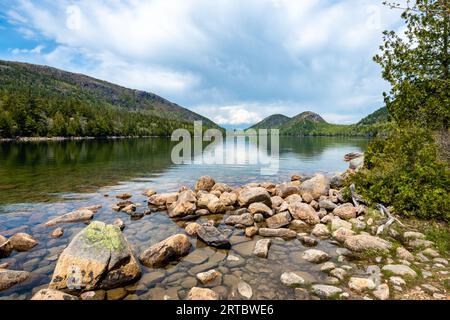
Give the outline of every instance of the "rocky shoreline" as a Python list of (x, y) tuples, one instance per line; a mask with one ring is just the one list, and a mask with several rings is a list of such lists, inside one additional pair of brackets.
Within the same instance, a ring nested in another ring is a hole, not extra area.
[[(245, 277), (238, 268), (250, 260), (256, 267), (248, 266), (256, 273), (270, 272), (266, 264), (286, 258), (285, 248), (290, 259), (298, 262), (297, 267), (279, 271), (278, 285), (283, 287), (289, 299), (448, 299), (449, 261), (447, 255), (438, 252), (424, 234), (407, 228), (384, 207), (370, 208), (357, 194), (342, 187), (343, 178), (360, 163), (360, 159), (351, 163), (351, 169), (342, 176), (327, 177), (321, 174), (310, 177), (292, 176), (291, 181), (278, 184), (269, 182), (253, 183), (234, 188), (206, 176), (200, 178), (192, 189), (183, 186), (176, 192), (159, 194), (153, 188), (145, 191), (146, 205), (132, 202), (133, 194), (116, 194), (117, 202), (110, 211), (128, 215), (131, 219), (137, 221), (148, 215), (165, 214), (183, 228), (185, 232), (175, 234), (142, 250), (135, 250), (121, 231), (127, 228), (126, 223), (119, 217), (111, 224), (93, 220), (100, 205), (84, 207), (49, 220), (42, 226), (48, 229), (49, 238), (60, 238), (64, 233), (64, 224), (84, 223), (88, 225), (74, 236), (59, 256), (50, 283), (33, 295), (32, 300), (89, 300), (120, 299), (126, 296), (124, 287), (132, 285), (145, 278), (153, 283), (166, 282), (175, 277), (164, 269), (176, 265), (188, 257), (199, 264), (174, 281), (181, 284), (170, 291), (155, 290), (143, 297), (149, 299), (186, 299), (190, 300), (243, 299), (274, 299), (278, 294), (266, 284)], [(0, 292), (27, 282), (33, 275), (29, 271), (10, 270), (1, 260), (16, 252), (31, 251), (39, 242), (26, 233), (18, 233), (8, 238), (0, 235)], [(199, 249), (192, 251), (195, 240), (205, 248), (214, 248), (216, 265), (200, 257), (192, 258)], [(310, 268), (321, 276), (315, 277), (308, 273)]]

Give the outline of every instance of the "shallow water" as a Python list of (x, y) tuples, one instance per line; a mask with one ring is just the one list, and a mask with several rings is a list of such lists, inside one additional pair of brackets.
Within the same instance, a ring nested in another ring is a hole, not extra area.
[[(18, 232), (27, 232), (39, 241), (39, 245), (28, 252), (15, 253), (0, 262), (11, 262), (10, 269), (31, 271), (33, 275), (31, 280), (0, 293), (0, 297), (12, 299), (29, 299), (32, 294), (49, 283), (57, 258), (73, 236), (86, 226), (82, 223), (61, 225), (65, 230), (64, 236), (53, 240), (49, 235), (53, 229), (41, 225), (51, 218), (71, 211), (82, 206), (100, 204), (104, 207), (97, 212), (94, 219), (110, 223), (119, 217), (127, 223), (124, 233), (137, 256), (149, 246), (169, 236), (183, 231), (184, 223), (170, 220), (164, 212), (155, 213), (137, 221), (131, 221), (125, 213), (117, 213), (110, 209), (117, 201), (115, 195), (122, 192), (133, 193), (133, 202), (145, 204), (146, 198), (140, 194), (147, 188), (155, 188), (158, 192), (177, 191), (183, 184), (192, 188), (201, 175), (212, 175), (216, 181), (238, 186), (249, 182), (266, 181), (278, 182), (288, 180), (292, 173), (311, 174), (317, 172), (333, 173), (346, 170), (348, 164), (342, 160), (345, 153), (365, 151), (368, 143), (366, 139), (322, 138), (280, 138), (279, 171), (274, 175), (261, 175), (261, 168), (266, 168), (267, 164), (250, 164), (244, 159), (239, 159), (246, 147), (250, 154), (260, 154), (264, 160), (275, 160), (253, 145), (237, 145), (237, 159), (243, 161), (231, 164), (192, 164), (174, 165), (171, 160), (171, 150), (175, 144), (168, 139), (156, 138), (142, 139), (15, 143), (0, 144), (0, 234), (8, 237)], [(223, 273), (222, 284), (213, 289), (229, 299), (239, 299), (235, 286), (239, 278), (251, 284), (256, 299), (271, 299), (296, 298), (293, 289), (282, 286), (279, 279), (283, 271), (304, 271), (312, 282), (323, 282), (325, 274), (320, 272), (319, 267), (302, 260), (299, 255), (305, 249), (298, 240), (286, 241), (274, 240), (267, 260), (250, 256), (256, 237), (251, 240), (244, 237), (242, 230), (234, 230), (231, 238), (232, 250), (215, 250), (194, 239), (192, 252), (179, 262), (162, 269), (154, 270), (142, 267), (143, 276), (140, 281), (125, 288), (129, 299), (142, 299), (183, 298), (189, 288), (196, 285), (195, 273), (215, 268)], [(321, 241), (317, 248), (330, 253), (334, 262), (336, 246), (327, 241)], [(236, 266), (225, 259), (229, 253), (243, 258)], [(208, 216), (200, 219), (213, 219), (220, 223), (219, 228), (228, 228), (220, 222), (224, 216)], [(199, 161), (200, 154), (194, 158)]]

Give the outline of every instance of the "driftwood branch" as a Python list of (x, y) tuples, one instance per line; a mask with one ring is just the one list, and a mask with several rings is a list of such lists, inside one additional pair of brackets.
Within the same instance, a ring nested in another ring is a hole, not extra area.
[(381, 204), (376, 204), (375, 207), (381, 212), (382, 216), (387, 216), (388, 218), (387, 222), (384, 224), (379, 226), (376, 233), (377, 235), (381, 234), (384, 230), (388, 229), (394, 222), (398, 222), (401, 226), (404, 226), (402, 222), (391, 214), (389, 210), (384, 206)]
[(356, 193), (355, 185), (353, 184), (351, 184), (349, 188), (351, 193), (352, 201), (355, 207), (357, 207), (360, 203), (365, 204), (367, 204), (366, 201), (364, 201), (363, 197)]

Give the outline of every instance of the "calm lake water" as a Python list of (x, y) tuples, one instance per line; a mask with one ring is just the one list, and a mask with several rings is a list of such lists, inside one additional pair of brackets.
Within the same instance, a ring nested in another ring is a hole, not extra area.
[[(62, 225), (66, 232), (62, 238), (53, 239), (48, 235), (53, 229), (41, 225), (51, 218), (87, 205), (100, 204), (104, 206), (95, 214), (95, 219), (109, 223), (120, 217), (126, 224), (125, 234), (137, 256), (152, 244), (176, 233), (183, 232), (184, 222), (173, 222), (163, 212), (149, 215), (138, 221), (131, 221), (125, 213), (116, 213), (110, 209), (116, 202), (115, 195), (124, 192), (134, 194), (132, 200), (145, 205), (146, 198), (140, 194), (147, 188), (153, 188), (159, 192), (176, 191), (182, 186), (192, 187), (201, 175), (212, 175), (216, 181), (238, 186), (246, 183), (267, 181), (278, 182), (289, 180), (290, 174), (299, 173), (306, 175), (321, 172), (331, 174), (344, 171), (349, 165), (342, 160), (345, 153), (365, 151), (369, 141), (364, 139), (320, 137), (314, 138), (281, 138), (279, 158), (270, 158), (270, 151), (262, 150), (251, 144), (236, 145), (234, 161), (228, 164), (204, 164), (201, 155), (196, 155), (192, 164), (174, 165), (171, 160), (171, 152), (176, 143), (164, 138), (16, 143), (0, 143), (0, 234), (10, 236), (18, 232), (27, 232), (39, 241), (39, 245), (28, 252), (14, 254), (0, 261), (12, 263), (10, 269), (31, 271), (33, 275), (32, 279), (7, 291), (0, 292), (0, 297), (11, 299), (28, 299), (37, 290), (46, 286), (49, 282), (58, 257), (73, 236), (85, 227), (83, 223)], [(193, 239), (193, 251), (180, 262), (158, 270), (153, 270), (142, 267), (143, 277), (139, 282), (125, 288), (129, 299), (153, 299), (168, 296), (172, 298), (182, 297), (196, 282), (195, 273), (217, 267), (224, 275), (223, 283), (216, 290), (229, 299), (237, 298), (234, 287), (239, 278), (250, 283), (257, 299), (277, 299), (293, 297), (293, 289), (281, 287), (279, 279), (281, 273), (300, 269), (313, 278), (322, 276), (315, 267), (300, 261), (301, 245), (297, 240), (286, 242), (274, 241), (267, 261), (249, 256), (258, 237), (246, 239), (241, 230), (235, 230), (231, 240), (233, 246), (231, 250), (218, 250), (207, 247), (202, 243)], [(241, 264), (227, 265), (226, 257), (230, 252), (243, 258)], [(271, 164), (279, 168), (275, 175), (262, 175), (262, 170)], [(257, 154), (265, 163), (249, 164), (245, 154), (252, 156)], [(333, 254), (334, 246), (323, 240), (318, 248)], [(232, 150), (218, 148), (215, 154), (228, 155)], [(219, 224), (224, 216), (208, 216), (201, 219), (215, 219)], [(205, 155), (204, 161), (212, 159)], [(218, 228), (226, 227), (221, 223)]]

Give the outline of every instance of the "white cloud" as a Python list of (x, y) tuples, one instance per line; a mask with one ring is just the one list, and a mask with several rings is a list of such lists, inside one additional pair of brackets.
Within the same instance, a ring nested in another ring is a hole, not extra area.
[(330, 119), (343, 122), (362, 117), (382, 105), (382, 92), (388, 86), (381, 79), (380, 70), (371, 60), (381, 42), (381, 31), (387, 28), (398, 29), (399, 23), (398, 12), (392, 12), (369, 0), (311, 0), (307, 1), (289, 0), (183, 0), (121, 1), (63, 0), (59, 1), (15, 0), (13, 9), (7, 13), (15, 28), (30, 38), (40, 34), (56, 48), (49, 53), (35, 52), (26, 55), (27, 61), (47, 64), (105, 79), (125, 86), (154, 92), (203, 114), (221, 123), (234, 124), (256, 121), (277, 111), (292, 116), (306, 110), (330, 115)]
[(22, 49), (16, 48), (10, 51), (12, 52), (12, 53), (16, 55), (19, 54), (41, 54), (42, 50), (46, 48), (45, 47), (44, 45), (39, 45), (32, 49)]

